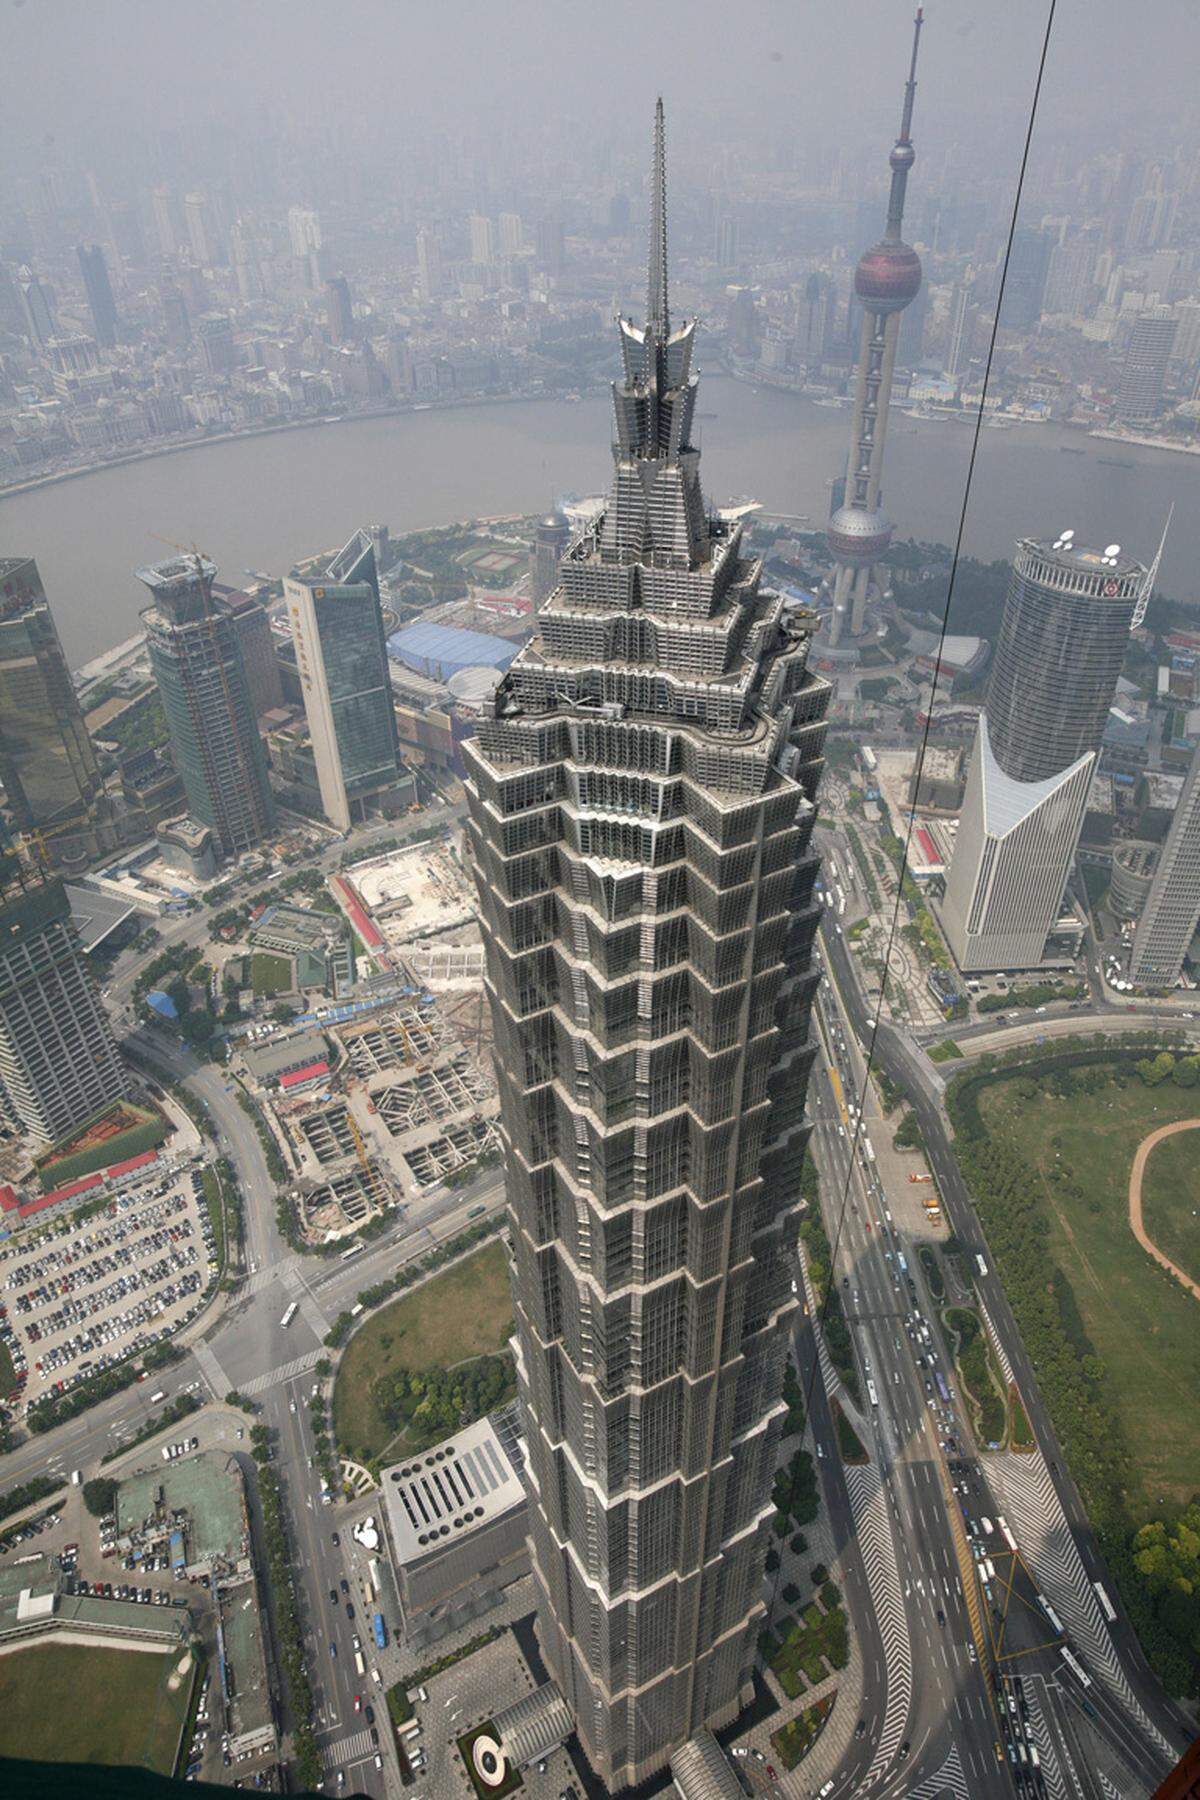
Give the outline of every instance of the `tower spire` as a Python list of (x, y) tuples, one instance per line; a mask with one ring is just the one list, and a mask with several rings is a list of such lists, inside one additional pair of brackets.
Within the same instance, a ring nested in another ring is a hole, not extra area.
[(667, 271), (665, 138), (663, 101), (659, 95), (656, 105), (654, 135), (647, 303), (647, 323), (663, 341), (669, 334)]
[(911, 129), (916, 86), (916, 71), (920, 37), (923, 21), (923, 7), (918, 7), (914, 21), (914, 30), (909, 75), (906, 83), (899, 134), (890, 156), (892, 176), (885, 241), (900, 242), (908, 172), (916, 158), (911, 142)]

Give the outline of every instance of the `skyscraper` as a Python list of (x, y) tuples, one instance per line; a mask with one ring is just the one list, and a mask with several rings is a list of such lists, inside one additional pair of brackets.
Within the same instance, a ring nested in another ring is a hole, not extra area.
[(1140, 987), (1170, 989), (1177, 981), (1200, 919), (1200, 747), (1193, 757), (1135, 932), (1130, 963), (1130, 979)]
[(1144, 313), (1135, 321), (1125, 356), (1117, 399), (1116, 416), (1120, 422), (1133, 426), (1151, 424), (1162, 411), (1164, 383), (1175, 337), (1176, 323), (1174, 312), (1168, 307), (1158, 307)]
[(38, 856), (56, 867), (79, 868), (115, 845), (115, 836), (108, 822), (101, 775), (35, 560), (29, 557), (0, 558), (0, 775), (15, 826), (38, 847)]
[(162, 254), (169, 257), (176, 254), (178, 247), (178, 233), (176, 225), (174, 202), (169, 188), (165, 186), (156, 186), (152, 194), (152, 206), (155, 229)]
[(557, 585), (559, 561), (566, 550), (570, 535), (570, 526), (564, 515), (556, 509), (540, 519), (535, 529), (533, 565), (532, 595), (535, 607), (540, 607)]
[(362, 819), (368, 800), (395, 785), (398, 769), (396, 724), (374, 554), (369, 535), (360, 529), (320, 576), (287, 577), (284, 588), (322, 803), (328, 820), (342, 831)]
[(187, 193), (184, 200), (184, 212), (190, 246), (196, 261), (202, 268), (208, 268), (225, 261), (208, 197), (201, 191)]
[(893, 527), (880, 505), (882, 461), (901, 312), (909, 305), (921, 286), (921, 261), (901, 236), (908, 173), (916, 159), (910, 136), (916, 84), (915, 75), (923, 11), (919, 6), (915, 20), (910, 72), (905, 91), (900, 132), (890, 155), (891, 183), (884, 239), (862, 255), (854, 276), (854, 293), (863, 308), (844, 502), (834, 513), (827, 529), (828, 548), (837, 564), (829, 629), (830, 644), (837, 646), (847, 628), (853, 636), (862, 633), (871, 569), (890, 544)]
[(729, 213), (722, 213), (716, 221), (714, 240), (714, 258), (718, 267), (725, 270), (732, 270), (738, 266), (739, 256), (739, 227), (737, 217)]
[(441, 294), (442, 278), (440, 249), (435, 235), (427, 228), (417, 232), (416, 246), (417, 252), (417, 283), (420, 296), (426, 303), (436, 298)]
[(126, 1094), (130, 1086), (107, 1019), (82, 960), (63, 883), (20, 871), (9, 853), (0, 881), (0, 1077), (10, 1108), (25, 1132), (46, 1145), (57, 1142)]
[(524, 232), (522, 219), (519, 214), (512, 212), (501, 212), (498, 221), (499, 243), (500, 254), (505, 257), (519, 256), (524, 246)]
[(978, 310), (973, 298), (975, 280), (970, 270), (961, 281), (955, 283), (952, 290), (945, 372), (949, 380), (962, 381), (969, 365)]
[(93, 322), (97, 343), (106, 348), (113, 348), (117, 342), (118, 320), (103, 249), (98, 245), (79, 245), (76, 249), (87, 299)]
[(492, 222), (486, 215), (472, 214), (469, 221), (470, 253), (472, 262), (484, 265), (490, 264), (494, 257), (494, 236)]
[(17, 286), (26, 333), (36, 347), (44, 349), (51, 338), (57, 334), (57, 324), (50, 296), (44, 283), (28, 266), (22, 266), (18, 272)]
[(1007, 329), (1024, 332), (1032, 330), (1040, 319), (1052, 240), (1041, 229), (1022, 227), (1014, 232), (1000, 309), (1000, 324)]
[(329, 279), (325, 284), (326, 317), (331, 342), (338, 345), (352, 342), (356, 335), (353, 305), (349, 284), (344, 274)]
[(1133, 618), (1148, 572), (1113, 544), (1101, 553), (1076, 546), (1070, 531), (1050, 545), (1021, 539), (1009, 584), (984, 715), (979, 723), (941, 914), (948, 941), (963, 972), (1037, 967), (1060, 911), (1104, 730), (1123, 660)]
[(1091, 236), (1081, 233), (1055, 246), (1050, 254), (1043, 296), (1043, 311), (1047, 316), (1073, 318), (1083, 315), (1092, 287), (1097, 258), (1097, 245)]
[(142, 612), (151, 662), (166, 717), (173, 760), (182, 781), (192, 817), (211, 827), (221, 855), (230, 859), (255, 846), (274, 829), (274, 809), (267, 783), (265, 755), (256, 724), (236, 625), (232, 613), (216, 604), (210, 590), (216, 567), (202, 556), (183, 555), (139, 570), (138, 577), (152, 593), (154, 603)]
[(656, 115), (647, 322), (619, 321), (623, 376), (614, 386), (614, 468), (606, 510), (563, 556), (558, 584), (463, 751), (507, 1162), (519, 1385), (526, 1430), (530, 1533), (542, 1646), (596, 1775), (613, 1792), (660, 1769), (697, 1730), (733, 1719), (751, 1694), (781, 1421), (781, 1382), (797, 1303), (792, 1294), (798, 1174), (805, 1144), (817, 858), (810, 845), (830, 686), (807, 669), (811, 616), (760, 585), (762, 562), (745, 550), (741, 522), (711, 511), (702, 493), (694, 423), (693, 321), (673, 325), (668, 308), (662, 102)]

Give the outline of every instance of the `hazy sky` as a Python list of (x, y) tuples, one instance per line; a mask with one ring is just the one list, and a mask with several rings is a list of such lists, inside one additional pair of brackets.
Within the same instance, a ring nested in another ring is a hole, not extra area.
[[(704, 131), (705, 117), (843, 139), (854, 153), (897, 113), (913, 10), (911, 0), (542, 0), (331, 0), (0, 0), (0, 50), (6, 71), (0, 152), (21, 154), (53, 137), (47, 156), (68, 156), (73, 143), (102, 145), (114, 132), (162, 125), (211, 131), (231, 121), (346, 114), (357, 118), (431, 117), (485, 127), (491, 118), (535, 130), (594, 121), (611, 136), (642, 127), (654, 92), (662, 88), (681, 139)], [(1117, 149), (1137, 130), (1186, 138), (1200, 53), (1200, 9), (1193, 0), (1059, 0), (1046, 96), (1046, 123), (1115, 130)], [(930, 0), (922, 56), (918, 133), (933, 147), (945, 134), (1014, 132), (1024, 117), (1047, 13), (1046, 0)]]

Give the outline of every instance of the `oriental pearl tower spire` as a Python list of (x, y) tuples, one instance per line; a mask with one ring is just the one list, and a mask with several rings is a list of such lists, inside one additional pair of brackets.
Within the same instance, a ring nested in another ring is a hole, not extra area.
[(827, 543), (837, 565), (828, 638), (836, 646), (847, 632), (855, 637), (863, 631), (871, 567), (888, 548), (894, 528), (880, 506), (881, 467), (901, 314), (919, 292), (922, 274), (919, 256), (901, 237), (908, 172), (916, 159), (910, 135), (916, 84), (916, 64), (924, 10), (917, 8), (910, 69), (905, 91), (900, 132), (890, 155), (891, 181), (886, 229), (882, 240), (861, 255), (853, 285), (863, 311), (844, 501), (828, 523)]

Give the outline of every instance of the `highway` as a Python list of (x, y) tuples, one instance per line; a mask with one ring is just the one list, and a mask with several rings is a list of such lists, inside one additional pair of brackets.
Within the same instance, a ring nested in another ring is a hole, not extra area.
[[(1112, 1627), (1100, 1619), (1091, 1584), (1100, 1581), (1115, 1603), (1116, 1591), (1099, 1553), (1041, 1397), (1011, 1310), (984, 1244), (968, 1190), (958, 1168), (940, 1103), (941, 1081), (915, 1043), (890, 1024), (879, 1024), (872, 1061), (905, 1093), (916, 1114), (949, 1224), (962, 1243), (983, 1253), (986, 1273), (974, 1272), (975, 1289), (1026, 1405), (1041, 1456), (972, 1458), (969, 1505), (978, 1518), (1020, 1510), (1017, 1565), (1026, 1572), (1013, 1584), (1025, 1616), (1035, 1614), (1037, 1585), (1051, 1593), (1068, 1623), (1072, 1645), (1086, 1643), (1085, 1663), (1095, 1677), (1082, 1715), (1057, 1649), (1031, 1642), (1026, 1651), (1017, 1628), (1005, 1639), (1001, 1662), (1018, 1655), (1041, 1685), (1042, 1724), (1060, 1762), (1066, 1757), (1082, 1792), (1103, 1795), (1090, 1764), (1108, 1755), (1130, 1785), (1114, 1791), (1140, 1793), (1152, 1772), (1163, 1774), (1194, 1733), (1188, 1719), (1163, 1692), (1146, 1665), (1128, 1622), (1120, 1613)], [(880, 1237), (876, 1226), (866, 1233), (860, 1167), (852, 1175), (842, 1266), (853, 1270), (849, 1315), (861, 1363), (866, 1354), (880, 1372), (880, 1442), (883, 1455), (919, 1465), (921, 1440), (910, 1401), (905, 1399), (904, 1338), (888, 1332), (887, 1291), (880, 1284)], [(827, 919), (822, 930), (824, 956), (842, 1029), (843, 1085), (850, 1100), (866, 1091), (864, 1046), (871, 1043), (872, 1024), (844, 938)], [(943, 1708), (961, 1757), (982, 1754), (976, 1716), (963, 1721), (960, 1690), (952, 1707)], [(844, 1182), (852, 1138), (836, 1135), (828, 1166)], [(990, 1606), (983, 1607), (984, 1642), (975, 1652), (995, 1663), (996, 1622)], [(813, 1104), (816, 1140), (829, 1144), (827, 1106), (818, 1081)], [(920, 1531), (937, 1531), (932, 1496), (926, 1495)], [(921, 1271), (909, 1255), (909, 1273), (919, 1287), (921, 1311), (929, 1313)], [(935, 1456), (926, 1419), (924, 1437), (927, 1472)], [(897, 1394), (898, 1406), (884, 1408), (889, 1388)], [(940, 1537), (945, 1538), (949, 1517), (943, 1511)], [(942, 1748), (932, 1735), (934, 1761)]]

